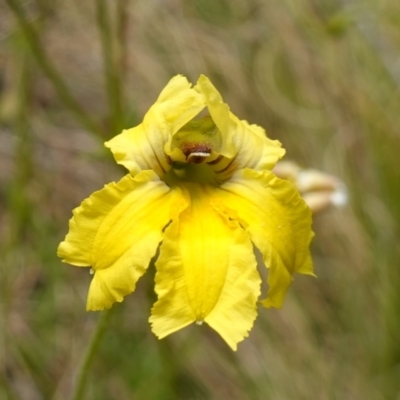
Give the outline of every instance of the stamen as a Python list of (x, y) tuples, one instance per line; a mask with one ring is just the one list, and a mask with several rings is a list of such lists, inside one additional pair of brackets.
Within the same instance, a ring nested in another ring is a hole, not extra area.
[(193, 143), (187, 142), (183, 143), (181, 149), (186, 158), (186, 161), (189, 163), (200, 164), (211, 154), (212, 148), (210, 143)]
[(192, 152), (194, 153), (190, 153), (187, 157), (187, 162), (190, 163), (199, 164), (203, 162), (211, 153), (205, 152)]
[(89, 272), (91, 274), (89, 275), (94, 275), (95, 272), (92, 267)]
[(197, 320), (196, 323), (196, 325), (201, 326), (202, 325), (204, 321), (202, 320)]

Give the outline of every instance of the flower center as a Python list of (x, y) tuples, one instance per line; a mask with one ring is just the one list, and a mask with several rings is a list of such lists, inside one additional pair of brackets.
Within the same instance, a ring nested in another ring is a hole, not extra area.
[(206, 116), (206, 117), (188, 122), (179, 131), (174, 134), (170, 143), (169, 148), (166, 152), (172, 162), (180, 162), (194, 164), (201, 164), (207, 159), (209, 162), (218, 157), (218, 152), (221, 147), (221, 135), (216, 125), (210, 116)]
[(213, 120), (209, 115), (200, 119), (196, 119), (189, 122), (173, 135), (170, 142), (164, 148), (166, 154), (171, 165), (171, 169), (166, 175), (164, 179), (170, 185), (178, 184), (179, 185), (183, 182), (192, 182), (216, 185), (220, 184), (220, 180), (216, 175), (213, 169), (215, 163), (220, 161), (222, 157), (220, 154), (222, 147), (222, 138), (219, 130)]
[(205, 159), (211, 155), (212, 147), (210, 143), (202, 143), (184, 142), (181, 147), (181, 149), (186, 158), (187, 163), (201, 164)]

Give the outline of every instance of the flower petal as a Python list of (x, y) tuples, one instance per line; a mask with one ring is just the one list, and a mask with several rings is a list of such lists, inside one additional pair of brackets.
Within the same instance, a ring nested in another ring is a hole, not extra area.
[(286, 292), (292, 280), (291, 275), (295, 272), (313, 275), (313, 268), (309, 250), (309, 245), (313, 235), (311, 228), (311, 212), (294, 187), (288, 182), (280, 179), (268, 171), (259, 172), (248, 169), (239, 172), (221, 186), (221, 199), (228, 209), (231, 218), (237, 220), (248, 232), (252, 241), (262, 254), (266, 265), (269, 269), (268, 282), (269, 286), (268, 297), (261, 303), (266, 307), (281, 307)]
[(256, 267), (256, 261), (251, 242), (247, 234), (236, 221), (232, 221), (223, 212), (217, 200), (212, 198), (217, 189), (204, 185), (185, 183), (189, 205), (166, 230), (157, 263), (156, 288), (158, 299), (153, 308), (150, 320), (153, 331), (160, 339), (195, 321), (200, 324), (204, 321), (219, 333), (232, 349), (236, 349), (237, 343), (247, 336), (257, 315), (256, 304), (260, 291), (260, 279)]
[(70, 222), (70, 230), (65, 240), (58, 248), (58, 254), (64, 261), (77, 266), (91, 266), (95, 272), (89, 291), (87, 309), (94, 310), (108, 308), (116, 301), (121, 302), (124, 296), (132, 292), (135, 288), (136, 282), (144, 273), (162, 238), (162, 230), (169, 222), (173, 213), (172, 209), (178, 200), (177, 191), (173, 192), (151, 171), (145, 171), (134, 177), (128, 174), (118, 182), (107, 185), (101, 190), (93, 194), (74, 210), (74, 215)]
[(153, 169), (161, 178), (170, 167), (168, 162), (164, 153), (164, 146), (173, 134), (200, 112), (205, 106), (201, 95), (195, 91), (185, 77), (178, 75), (171, 79), (164, 89), (155, 103), (149, 110), (145, 116), (142, 124), (130, 129), (125, 130), (120, 134), (104, 144), (106, 147), (110, 148), (117, 163), (126, 167), (133, 175), (143, 170)]
[(224, 102), (220, 94), (207, 77), (201, 75), (195, 88), (204, 96), (204, 100), (211, 116), (220, 131), (222, 135), (223, 147), (219, 153), (225, 157), (213, 165), (215, 171), (220, 172), (222, 181), (228, 179), (236, 170), (244, 168), (251, 168), (256, 170), (267, 169), (272, 169), (276, 162), (286, 154), (279, 141), (268, 139), (263, 128), (255, 125), (250, 125), (247, 121), (238, 119), (234, 114), (230, 112), (229, 106)]

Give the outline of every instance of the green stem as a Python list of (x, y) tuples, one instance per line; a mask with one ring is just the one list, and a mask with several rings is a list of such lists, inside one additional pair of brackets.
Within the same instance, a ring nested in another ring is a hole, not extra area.
[(4, 395), (5, 396), (4, 399), (11, 400), (17, 400), (17, 398), (12, 391), (10, 380), (10, 379), (5, 376), (5, 372), (3, 375), (3, 371), (0, 370), (0, 389), (3, 389), (0, 393)]
[(107, 0), (96, 0), (97, 22), (101, 40), (103, 57), (105, 71), (105, 77), (110, 113), (110, 119), (112, 134), (114, 135), (118, 133), (122, 130), (123, 120), (121, 85), (120, 77), (116, 54), (116, 44), (114, 39), (114, 35), (112, 31), (110, 19), (110, 12)]
[(87, 382), (88, 373), (89, 373), (90, 366), (96, 353), (106, 330), (107, 325), (111, 314), (111, 310), (103, 311), (99, 320), (90, 342), (83, 357), (83, 358), (76, 377), (75, 386), (73, 394), (71, 398), (73, 400), (81, 400), (84, 398), (84, 394)]
[(13, 131), (20, 139), (17, 143), (15, 156), (17, 168), (8, 192), (9, 198), (9, 206), (13, 218), (12, 229), (12, 233), (9, 237), (10, 241), (10, 245), (14, 245), (23, 238), (27, 238), (27, 234), (32, 231), (32, 213), (33, 207), (30, 199), (26, 192), (20, 189), (29, 187), (34, 174), (34, 164), (32, 159), (33, 147), (30, 124), (29, 126), (30, 117), (29, 113), (32, 96), (32, 79), (29, 59), (24, 53), (20, 60), (21, 70), (17, 75), (18, 83), (18, 104), (17, 113), (13, 125)]
[(97, 125), (87, 114), (81, 106), (75, 99), (70, 92), (67, 86), (54, 66), (51, 62), (44, 50), (37, 33), (32, 24), (28, 22), (17, 0), (6, 0), (6, 2), (17, 18), (20, 27), (37, 63), (45, 75), (52, 83), (60, 99), (75, 116), (80, 123), (89, 131), (94, 133), (100, 137), (102, 134), (101, 130)]
[[(117, 40), (116, 43), (116, 59), (117, 65), (119, 69), (120, 82), (124, 82), (126, 78), (128, 69), (128, 25), (129, 27), (128, 13), (127, 9), (129, 0), (118, 0), (117, 4), (116, 33)], [(121, 99), (124, 100), (124, 97)]]

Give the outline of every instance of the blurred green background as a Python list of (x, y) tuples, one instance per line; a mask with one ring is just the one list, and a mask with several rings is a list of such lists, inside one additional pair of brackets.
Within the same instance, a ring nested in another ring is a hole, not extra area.
[(101, 144), (124, 128), (136, 125), (170, 78), (180, 72), (194, 83), (201, 72), (210, 77), (236, 115), (266, 128), (270, 137), (279, 139), (287, 150), (287, 159), (340, 176), (349, 189), (349, 205), (315, 216), (314, 228), (316, 235), (312, 248), (318, 280), (297, 275), (281, 311), (262, 309), (251, 333), (234, 354), (209, 327), (191, 326), (159, 342), (153, 335), (147, 321), (154, 298), (153, 289), (154, 268), (140, 281), (137, 291), (112, 309), (105, 334), (88, 370), (85, 400), (129, 399), (150, 400), (178, 399), (287, 400), (400, 399), (400, 90), (400, 2), (396, 0), (61, 0), (6, 0), (0, 3), (0, 400), (71, 399), (76, 375), (101, 314), (84, 311), (90, 276), (87, 271), (60, 263), (55, 250), (67, 231), (71, 210), (93, 191), (124, 174)]

